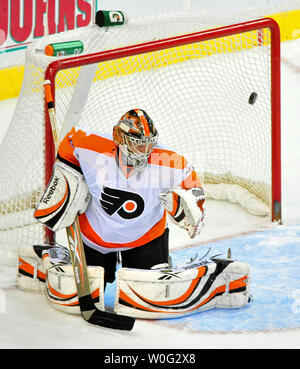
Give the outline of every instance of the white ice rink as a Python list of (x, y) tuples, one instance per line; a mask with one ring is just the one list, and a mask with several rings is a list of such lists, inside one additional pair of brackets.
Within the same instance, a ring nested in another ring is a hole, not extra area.
[[(118, 348), (122, 349), (137, 348), (175, 349), (226, 348), (300, 348), (300, 328), (259, 332), (213, 333), (192, 331), (186, 328), (171, 327), (167, 324), (154, 321), (137, 321), (133, 330), (128, 333), (109, 330), (89, 325), (77, 316), (71, 316), (53, 309), (47, 302), (45, 296), (26, 293), (17, 289), (15, 279), (15, 268), (10, 266), (1, 266), (0, 260), (0, 348), (88, 348), (109, 349)], [(283, 219), (284, 225), (300, 224), (300, 151), (299, 147), (300, 139), (300, 39), (282, 44), (282, 157)], [(192, 242), (198, 245), (203, 243), (203, 253), (208, 249), (207, 242), (212, 240), (225, 238), (246, 232), (256, 231), (272, 227), (281, 227), (267, 224), (265, 220), (249, 215), (237, 205), (219, 202), (209, 201), (206, 226), (198, 239)], [(14, 99), (7, 101), (0, 101), (0, 114), (1, 118), (0, 137), (2, 139), (9, 124), (16, 101)], [(191, 243), (183, 231), (171, 227), (170, 245), (171, 251)], [(298, 255), (300, 251), (300, 239), (298, 248), (294, 250)]]

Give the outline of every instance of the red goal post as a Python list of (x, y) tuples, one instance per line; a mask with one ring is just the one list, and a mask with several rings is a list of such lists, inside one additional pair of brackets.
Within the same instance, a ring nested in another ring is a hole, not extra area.
[[(268, 29), (270, 30), (271, 92), (271, 188), (271, 215), (272, 221), (281, 222), (281, 133), (280, 122), (281, 118), (280, 105), (280, 31), (277, 23), (271, 19), (261, 19), (208, 30), (139, 44), (105, 51), (58, 60), (51, 63), (48, 67), (45, 74), (45, 80), (50, 80), (54, 102), (56, 94), (55, 79), (58, 73), (63, 70), (98, 63), (134, 56), (166, 49), (175, 48), (181, 46), (235, 35), (247, 32), (258, 31), (258, 43), (263, 43), (261, 29)], [(55, 159), (54, 150), (54, 145), (51, 132), (51, 125), (45, 108), (45, 154), (46, 152), (45, 168), (46, 174), (45, 179), (47, 183), (51, 175), (53, 163)]]

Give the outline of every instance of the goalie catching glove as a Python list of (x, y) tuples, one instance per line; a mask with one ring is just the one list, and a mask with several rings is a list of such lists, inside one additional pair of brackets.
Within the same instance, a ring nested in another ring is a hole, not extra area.
[(195, 238), (200, 232), (204, 224), (203, 220), (205, 212), (204, 207), (205, 198), (203, 188), (194, 188), (186, 190), (181, 188), (177, 188), (171, 189), (166, 192), (162, 192), (159, 196), (162, 204), (166, 210), (167, 210), (171, 217), (172, 222), (182, 228), (186, 229), (188, 233), (191, 238)]
[(76, 170), (65, 164), (60, 162), (56, 162), (53, 169), (53, 173), (50, 181), (40, 201), (37, 205), (34, 213), (34, 217), (53, 231), (58, 231), (71, 225), (74, 221), (76, 215), (85, 212), (88, 206), (91, 197), (86, 183), (82, 174)]

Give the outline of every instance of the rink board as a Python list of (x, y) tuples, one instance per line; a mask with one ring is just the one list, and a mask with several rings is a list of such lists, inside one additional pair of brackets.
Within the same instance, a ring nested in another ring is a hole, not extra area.
[[(161, 323), (168, 326), (196, 331), (228, 332), (274, 330), (300, 327), (300, 225), (293, 226), (280, 226), (275, 229), (254, 233), (203, 245), (180, 250), (172, 253), (173, 264), (175, 265), (196, 255), (203, 255), (211, 247), (211, 255), (219, 253), (226, 255), (229, 247), (232, 252), (232, 259), (249, 263), (251, 267), (251, 284), (252, 302), (242, 309), (232, 310), (215, 309), (176, 319), (161, 320)], [(115, 284), (109, 285), (106, 292), (106, 304), (112, 306), (114, 302), (114, 294)]]

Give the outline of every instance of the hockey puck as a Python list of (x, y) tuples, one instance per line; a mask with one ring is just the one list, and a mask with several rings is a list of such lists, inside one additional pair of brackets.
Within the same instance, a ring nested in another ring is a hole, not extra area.
[(254, 105), (255, 101), (256, 103), (257, 98), (257, 94), (256, 92), (252, 92), (249, 98), (248, 102), (249, 104)]

